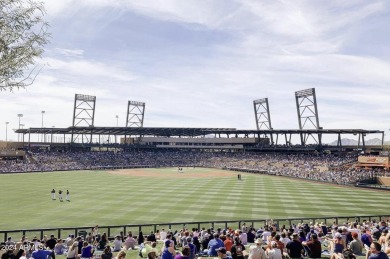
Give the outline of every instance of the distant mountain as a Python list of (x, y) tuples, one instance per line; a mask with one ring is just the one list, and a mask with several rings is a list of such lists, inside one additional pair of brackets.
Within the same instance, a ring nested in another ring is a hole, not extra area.
[[(378, 138), (373, 138), (375, 139), (371, 139), (366, 141), (366, 145), (380, 145), (382, 144), (382, 140)], [(388, 144), (388, 142), (386, 143), (385, 141), (384, 144)]]
[[(340, 140), (343, 146), (350, 146), (357, 145), (358, 143), (358, 141), (353, 139), (344, 138)], [(381, 139), (377, 138), (372, 139), (366, 140), (365, 139), (365, 144), (368, 145), (380, 145), (382, 144)], [(337, 140), (330, 143), (328, 144), (331, 145), (337, 145)], [(390, 144), (390, 142), (385, 142), (386, 145)], [(362, 145), (362, 141), (360, 144)]]

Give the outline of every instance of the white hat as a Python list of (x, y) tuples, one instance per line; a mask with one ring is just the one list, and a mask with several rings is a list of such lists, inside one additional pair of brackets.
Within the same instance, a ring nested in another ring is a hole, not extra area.
[(254, 243), (258, 244), (262, 244), (263, 242), (263, 240), (259, 238), (255, 240)]

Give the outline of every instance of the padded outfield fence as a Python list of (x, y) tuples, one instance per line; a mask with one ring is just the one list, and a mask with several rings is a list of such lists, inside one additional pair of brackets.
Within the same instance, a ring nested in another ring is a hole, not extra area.
[[(318, 217), (296, 218), (274, 219), (246, 220), (216, 221), (190, 222), (184, 222), (153, 224), (134, 224), (110, 226), (99, 226), (99, 233), (107, 233), (107, 236), (113, 239), (113, 236), (118, 235), (121, 231), (125, 236), (128, 231), (132, 231), (135, 235), (142, 233), (148, 235), (152, 230), (154, 234), (157, 229), (173, 230), (177, 230), (185, 228), (189, 229), (196, 228), (200, 229), (204, 227), (206, 229), (211, 228), (215, 229), (219, 228), (226, 229), (229, 227), (235, 229), (240, 228), (244, 223), (248, 226), (252, 226), (258, 228), (270, 223), (275, 224), (280, 227), (283, 225), (289, 226), (293, 224), (315, 222), (322, 222), (328, 225), (331, 223), (335, 222), (339, 224), (352, 221), (356, 222), (371, 221), (375, 220), (377, 222), (383, 220), (390, 220), (390, 215), (370, 215), (366, 216), (353, 216), (331, 217)], [(51, 228), (29, 229), (7, 230), (0, 230), (0, 241), (2, 238), (5, 242), (10, 235), (13, 240), (21, 239), (22, 235), (28, 237), (30, 241), (35, 236), (39, 239), (43, 239), (44, 235), (50, 236), (52, 234), (58, 238), (65, 238), (69, 235), (72, 234), (76, 236), (84, 236), (91, 231), (94, 226), (86, 226), (82, 227)]]

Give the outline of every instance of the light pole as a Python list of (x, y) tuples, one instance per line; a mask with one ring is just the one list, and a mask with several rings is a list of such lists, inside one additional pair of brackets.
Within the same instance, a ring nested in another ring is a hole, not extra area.
[(9, 122), (6, 122), (6, 145), (8, 141), (7, 135), (8, 137), (8, 126)]
[[(17, 116), (19, 119), (18, 129), (20, 129), (21, 125), (20, 120), (21, 122), (21, 117), (23, 117), (23, 114), (17, 114)], [(18, 143), (20, 140), (20, 133), (18, 133)]]
[[(26, 125), (24, 124), (20, 124), (20, 128), (23, 129), (23, 127)], [(21, 142), (23, 139), (24, 138), (21, 138)]]
[[(116, 114), (116, 119), (117, 125), (116, 125), (118, 128), (118, 120), (119, 116), (117, 115)], [(115, 133), (115, 145), (117, 142), (117, 136)]]
[(43, 129), (44, 122), (43, 124), (43, 119), (45, 112), (43, 109), (41, 112), (42, 116), (42, 121), (41, 126)]
[(53, 141), (53, 133), (55, 126), (52, 126), (51, 140), (52, 143)]
[[(44, 110), (41, 111), (42, 117), (41, 124), (41, 128), (43, 128), (44, 122), (43, 124), (43, 119), (45, 112)], [(45, 142), (45, 134), (42, 134), (42, 142)]]

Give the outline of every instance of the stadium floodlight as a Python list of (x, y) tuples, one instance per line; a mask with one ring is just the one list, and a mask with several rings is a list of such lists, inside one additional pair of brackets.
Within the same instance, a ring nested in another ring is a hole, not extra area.
[(268, 98), (264, 98), (262, 99), (254, 100), (253, 102), (255, 115), (256, 121), (257, 130), (261, 130), (263, 126), (269, 130), (272, 130), (270, 115), (269, 110)]
[(44, 120), (43, 119), (45, 112), (43, 109), (41, 112), (42, 116), (41, 125), (42, 129), (44, 125)]
[[(23, 114), (17, 114), (17, 116), (19, 119), (18, 125), (18, 129), (22, 128), (21, 127), (21, 117), (23, 117)], [(20, 140), (20, 132), (18, 135), (18, 143)]]
[(23, 114), (17, 114), (17, 116), (19, 119), (19, 125), (18, 123), (19, 126), (19, 130), (20, 128), (20, 121), (21, 119), (20, 118), (23, 117)]
[[(80, 94), (75, 94), (74, 107), (73, 120), (72, 127), (87, 127), (94, 128), (94, 119), (96, 103), (96, 96), (92, 96)], [(92, 130), (90, 134), (86, 133), (76, 135), (72, 133), (71, 139), (72, 143), (76, 142), (80, 135), (83, 143), (92, 143)]]
[(119, 116), (118, 115), (114, 116), (116, 117), (116, 123), (117, 121), (116, 125), (118, 128), (118, 122)]
[[(44, 126), (44, 116), (45, 112), (43, 109), (41, 112), (42, 117), (41, 124), (41, 128), (45, 127)], [(42, 134), (42, 142), (45, 142), (45, 134)]]
[[(299, 128), (300, 130), (307, 129), (314, 129), (318, 130), (322, 129), (320, 126), (318, 113), (316, 97), (315, 88), (306, 89), (295, 92), (295, 96), (297, 109)], [(301, 145), (306, 145), (309, 136), (311, 136), (315, 142), (316, 142), (320, 145), (322, 145), (321, 141), (322, 135), (321, 133), (318, 133), (318, 140), (311, 134), (300, 134), (301, 140)]]
[(6, 124), (6, 144), (8, 141), (8, 126), (9, 122), (4, 123)]
[[(262, 99), (258, 99), (253, 101), (254, 110), (257, 130), (261, 130), (264, 125), (265, 129), (269, 130), (273, 130), (271, 123), (271, 121), (269, 109), (268, 98), (264, 98)], [(273, 143), (273, 135), (271, 132), (270, 135), (271, 143)]]
[(126, 126), (127, 127), (143, 127), (144, 117), (145, 108), (145, 104), (144, 102), (132, 101), (128, 101), (127, 113)]
[(310, 88), (312, 89), (308, 89), (295, 92), (295, 95), (297, 108), (299, 127), (300, 130), (313, 126), (316, 129), (320, 129), (317, 105), (315, 90), (315, 88)]

